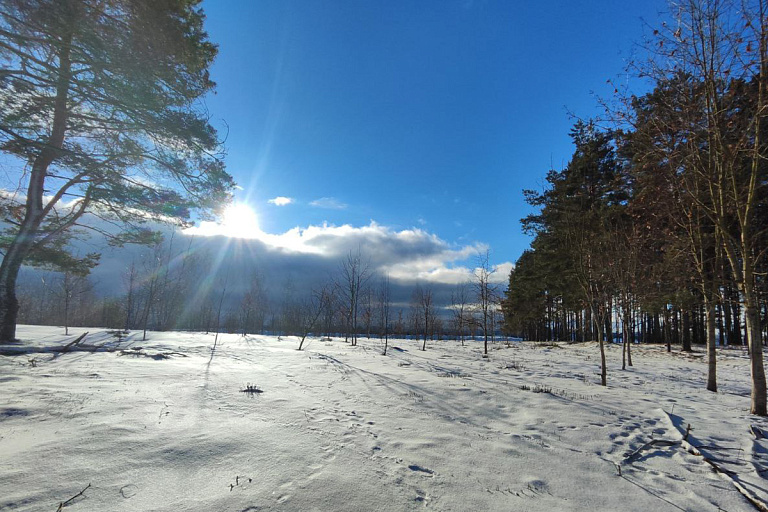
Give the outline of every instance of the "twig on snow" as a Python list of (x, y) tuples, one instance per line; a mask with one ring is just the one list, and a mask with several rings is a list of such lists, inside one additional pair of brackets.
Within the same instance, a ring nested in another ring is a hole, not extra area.
[(57, 512), (61, 512), (63, 508), (67, 506), (80, 496), (84, 496), (84, 492), (89, 488), (91, 487), (91, 483), (90, 483), (78, 493), (62, 503), (61, 501), (57, 509)]

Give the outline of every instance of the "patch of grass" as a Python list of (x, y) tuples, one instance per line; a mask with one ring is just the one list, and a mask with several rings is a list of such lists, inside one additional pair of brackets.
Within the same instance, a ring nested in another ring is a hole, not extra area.
[(465, 374), (459, 371), (445, 371), (447, 372), (442, 372), (437, 374), (438, 377), (451, 378), (469, 378), (472, 376), (469, 374)]
[(406, 393), (406, 397), (413, 399), (416, 402), (423, 402), (423, 395), (416, 393), (418, 392), (412, 391), (408, 391), (410, 392)]
[(499, 367), (500, 369), (513, 370), (523, 371), (525, 368), (523, 364), (515, 360), (512, 360), (514, 361), (504, 363)]
[(258, 394), (263, 393), (263, 390), (259, 388), (255, 385), (248, 383), (244, 389), (240, 390), (241, 392), (251, 394)]
[(545, 385), (535, 384), (532, 386), (524, 384), (519, 387), (524, 391), (531, 391), (535, 393), (546, 393), (573, 401), (581, 401), (594, 400), (594, 396), (590, 395), (575, 393), (567, 390), (554, 388)]
[(552, 387), (536, 384), (532, 387), (528, 385), (524, 384), (519, 388), (524, 391), (531, 391), (535, 393), (545, 393), (552, 394)]

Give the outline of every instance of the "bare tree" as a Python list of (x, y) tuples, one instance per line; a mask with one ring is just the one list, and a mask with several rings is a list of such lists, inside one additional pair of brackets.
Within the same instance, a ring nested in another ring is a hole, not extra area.
[(157, 296), (157, 291), (160, 271), (162, 264), (162, 242), (160, 241), (154, 247), (150, 256), (145, 260), (144, 265), (145, 280), (144, 289), (144, 310), (142, 319), (143, 329), (143, 334), (142, 341), (146, 340), (146, 336), (150, 319)]
[(171, 268), (176, 231), (172, 230), (167, 240), (160, 247), (161, 251), (158, 256), (159, 260), (159, 267), (157, 273), (156, 291), (157, 301), (155, 314), (156, 318), (156, 328), (159, 330), (168, 330), (171, 316), (172, 304), (176, 303), (177, 298), (174, 294), (169, 293), (172, 279)]
[(240, 303), (240, 310), (239, 308), (241, 331), (243, 338), (247, 335), (251, 324), (251, 320), (254, 315), (255, 309), (255, 298), (249, 289), (244, 295)]
[(370, 339), (371, 335), (371, 331), (375, 314), (374, 309), (374, 291), (370, 286), (366, 286), (361, 292), (362, 304), (362, 318), (367, 338)]
[(255, 323), (254, 327), (258, 332), (263, 333), (266, 319), (270, 306), (270, 302), (266, 292), (266, 280), (264, 275), (260, 272), (254, 272), (251, 274), (249, 291), (254, 301), (255, 315)]
[(325, 307), (323, 308), (322, 321), (324, 334), (330, 339), (334, 323), (334, 319), (339, 313), (339, 302), (337, 294), (337, 288), (334, 283), (327, 286), (326, 292), (327, 294)]
[(301, 307), (300, 302), (296, 296), (296, 292), (293, 280), (291, 275), (287, 275), (283, 284), (283, 297), (280, 305), (279, 318), (280, 330), (283, 335), (297, 334), (299, 330), (299, 315)]
[(422, 287), (419, 283), (416, 287), (413, 294), (413, 301), (418, 321), (417, 325), (421, 327), (423, 335), (422, 351), (426, 351), (426, 340), (434, 333), (434, 329), (436, 317), (432, 290), (428, 287)]
[(168, 243), (164, 270), (161, 275), (160, 284), (158, 295), (160, 302), (158, 310), (158, 323), (161, 330), (172, 329), (181, 317), (185, 301), (187, 297), (186, 291), (190, 286), (190, 279), (193, 278), (195, 264), (198, 260), (198, 256), (192, 251), (194, 237), (190, 237), (185, 250), (178, 254), (173, 254), (173, 243), (174, 239), (173, 234)]
[(388, 345), (389, 329), (391, 317), (391, 295), (390, 278), (388, 274), (382, 278), (379, 288), (378, 296), (381, 334), (384, 339), (384, 344), (383, 355), (387, 354)]
[(89, 280), (87, 274), (78, 274), (68, 271), (63, 273), (58, 285), (56, 294), (62, 302), (64, 315), (63, 317), (65, 330), (65, 335), (69, 334), (68, 330), (70, 323), (70, 316), (73, 303), (77, 301), (82, 295), (92, 291), (92, 285)]
[(415, 338), (418, 342), (419, 335), (423, 330), (423, 318), (420, 311), (420, 299), (415, 289), (411, 297), (410, 308), (409, 306), (406, 330), (409, 336), (415, 336)]
[(370, 271), (370, 263), (363, 260), (360, 248), (355, 252), (350, 251), (347, 256), (341, 263), (339, 271), (339, 279), (337, 283), (337, 287), (340, 295), (345, 301), (347, 332), (346, 336), (348, 341), (351, 335), (352, 346), (357, 346), (358, 322), (358, 312), (361, 293), (371, 276)]
[(133, 329), (137, 305), (137, 291), (139, 275), (134, 261), (132, 261), (130, 267), (127, 268), (123, 274), (123, 280), (127, 289), (127, 294), (125, 302), (125, 330)]
[(402, 337), (404, 334), (406, 329), (405, 325), (405, 321), (402, 308), (398, 309), (397, 319), (394, 326), (394, 334), (399, 337)]
[(244, 337), (250, 332), (263, 331), (265, 314), (266, 298), (263, 287), (263, 278), (259, 272), (252, 272), (250, 279), (249, 286), (242, 298), (239, 307), (239, 329)]
[(206, 335), (211, 331), (211, 327), (213, 319), (213, 313), (215, 309), (213, 302), (209, 298), (205, 298), (200, 305), (198, 316), (198, 323), (200, 330), (205, 332)]
[(224, 278), (219, 300), (218, 305), (216, 319), (216, 330), (213, 349), (215, 350), (217, 343), (221, 322), (221, 316), (222, 308), (226, 294), (229, 276), (228, 270)]
[(332, 285), (325, 285), (318, 290), (313, 291), (310, 297), (302, 301), (299, 308), (298, 313), (299, 328), (301, 333), (301, 337), (298, 350), (302, 350), (306, 338), (312, 330), (327, 309), (332, 308)]
[(474, 285), (476, 301), (476, 308), (478, 312), (478, 326), (482, 331), (484, 338), (484, 354), (488, 354), (488, 339), (493, 327), (493, 310), (495, 306), (497, 291), (496, 287), (492, 282), (492, 277), (496, 270), (490, 265), (490, 251), (486, 249), (485, 253), (479, 254), (477, 260), (477, 266), (474, 271)]
[(452, 321), (454, 330), (461, 341), (462, 346), (464, 346), (466, 327), (470, 324), (471, 320), (469, 312), (469, 304), (468, 283), (461, 283), (456, 286), (451, 295), (451, 303)]

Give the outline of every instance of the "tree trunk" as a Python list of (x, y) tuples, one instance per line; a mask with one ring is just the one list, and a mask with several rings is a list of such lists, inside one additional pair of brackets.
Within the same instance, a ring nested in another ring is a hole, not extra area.
[[(748, 345), (750, 353), (750, 366), (752, 383), (751, 402), (751, 414), (762, 416), (768, 415), (768, 411), (766, 407), (766, 377), (764, 368), (762, 344), (760, 333), (760, 327), (757, 308), (750, 298), (745, 301), (744, 307), (746, 320)], [(745, 293), (745, 300), (750, 293)]]
[[(630, 336), (631, 322), (631, 310), (626, 304), (623, 309), (623, 316), (622, 320), (623, 332), (622, 363), (622, 369), (625, 370), (629, 351), (629, 346), (631, 342)], [(625, 297), (625, 304), (627, 303), (627, 299)]]
[[(733, 340), (733, 344), (744, 345), (743, 340), (741, 329), (741, 309), (738, 302), (734, 301), (732, 305), (732, 326), (731, 337)], [(738, 295), (736, 297), (738, 300)]]
[(688, 309), (681, 312), (682, 318), (682, 350), (686, 352), (692, 352), (691, 341), (691, 335), (690, 314)]
[(0, 342), (6, 343), (16, 341), (16, 327), (19, 304), (15, 293), (17, 276), (24, 257), (19, 250), (14, 250), (14, 243), (5, 256), (0, 267)]
[(68, 294), (68, 290), (65, 290), (65, 304), (64, 319), (65, 335), (68, 335), (69, 319), (70, 298), (69, 298)]
[(35, 235), (44, 217), (43, 198), (45, 191), (45, 180), (48, 168), (54, 160), (63, 146), (69, 114), (67, 105), (71, 71), (71, 48), (72, 32), (68, 31), (62, 38), (58, 51), (58, 76), (51, 133), (45, 146), (34, 160), (31, 167), (24, 217), (18, 232), (7, 250), (0, 267), (0, 342), (15, 342), (16, 326), (19, 306), (16, 294), (16, 282), (21, 265), (33, 246)]
[(717, 392), (716, 338), (716, 302), (709, 298), (706, 302), (706, 332), (707, 353), (708, 365), (707, 384), (706, 389), (713, 392)]
[(721, 305), (721, 307), (724, 314), (725, 330), (725, 345), (730, 345), (734, 343), (732, 332), (732, 309), (730, 305), (724, 299)]
[(718, 337), (720, 345), (723, 346), (725, 343), (724, 334), (723, 315), (723, 311), (722, 304), (718, 302), (716, 306), (717, 331), (719, 332), (719, 337)]
[(588, 341), (592, 339), (592, 334), (591, 330), (592, 326), (592, 313), (590, 308), (585, 309), (585, 320), (583, 324), (584, 328), (584, 332), (583, 339), (584, 341)]
[(627, 346), (626, 327), (623, 328), (624, 331), (623, 333), (622, 348), (622, 370), (626, 370), (626, 358)]
[(575, 333), (576, 341), (584, 341), (583, 336), (582, 320), (581, 315), (581, 311), (574, 312), (575, 322)]
[(604, 342), (604, 338), (602, 320), (594, 312), (592, 316), (595, 320), (594, 324), (597, 331), (598, 340), (599, 344), (601, 361), (601, 386), (607, 386), (607, 375), (606, 362)]

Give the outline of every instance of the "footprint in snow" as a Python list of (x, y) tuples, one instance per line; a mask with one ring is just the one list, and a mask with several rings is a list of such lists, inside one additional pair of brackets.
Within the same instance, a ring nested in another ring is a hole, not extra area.
[(407, 467), (411, 470), (415, 472), (419, 472), (424, 473), (431, 476), (434, 475), (434, 471), (431, 470), (417, 465), (410, 465)]
[(138, 490), (137, 486), (133, 484), (129, 484), (124, 486), (120, 488), (120, 493), (122, 497), (128, 499), (132, 497), (137, 494)]

